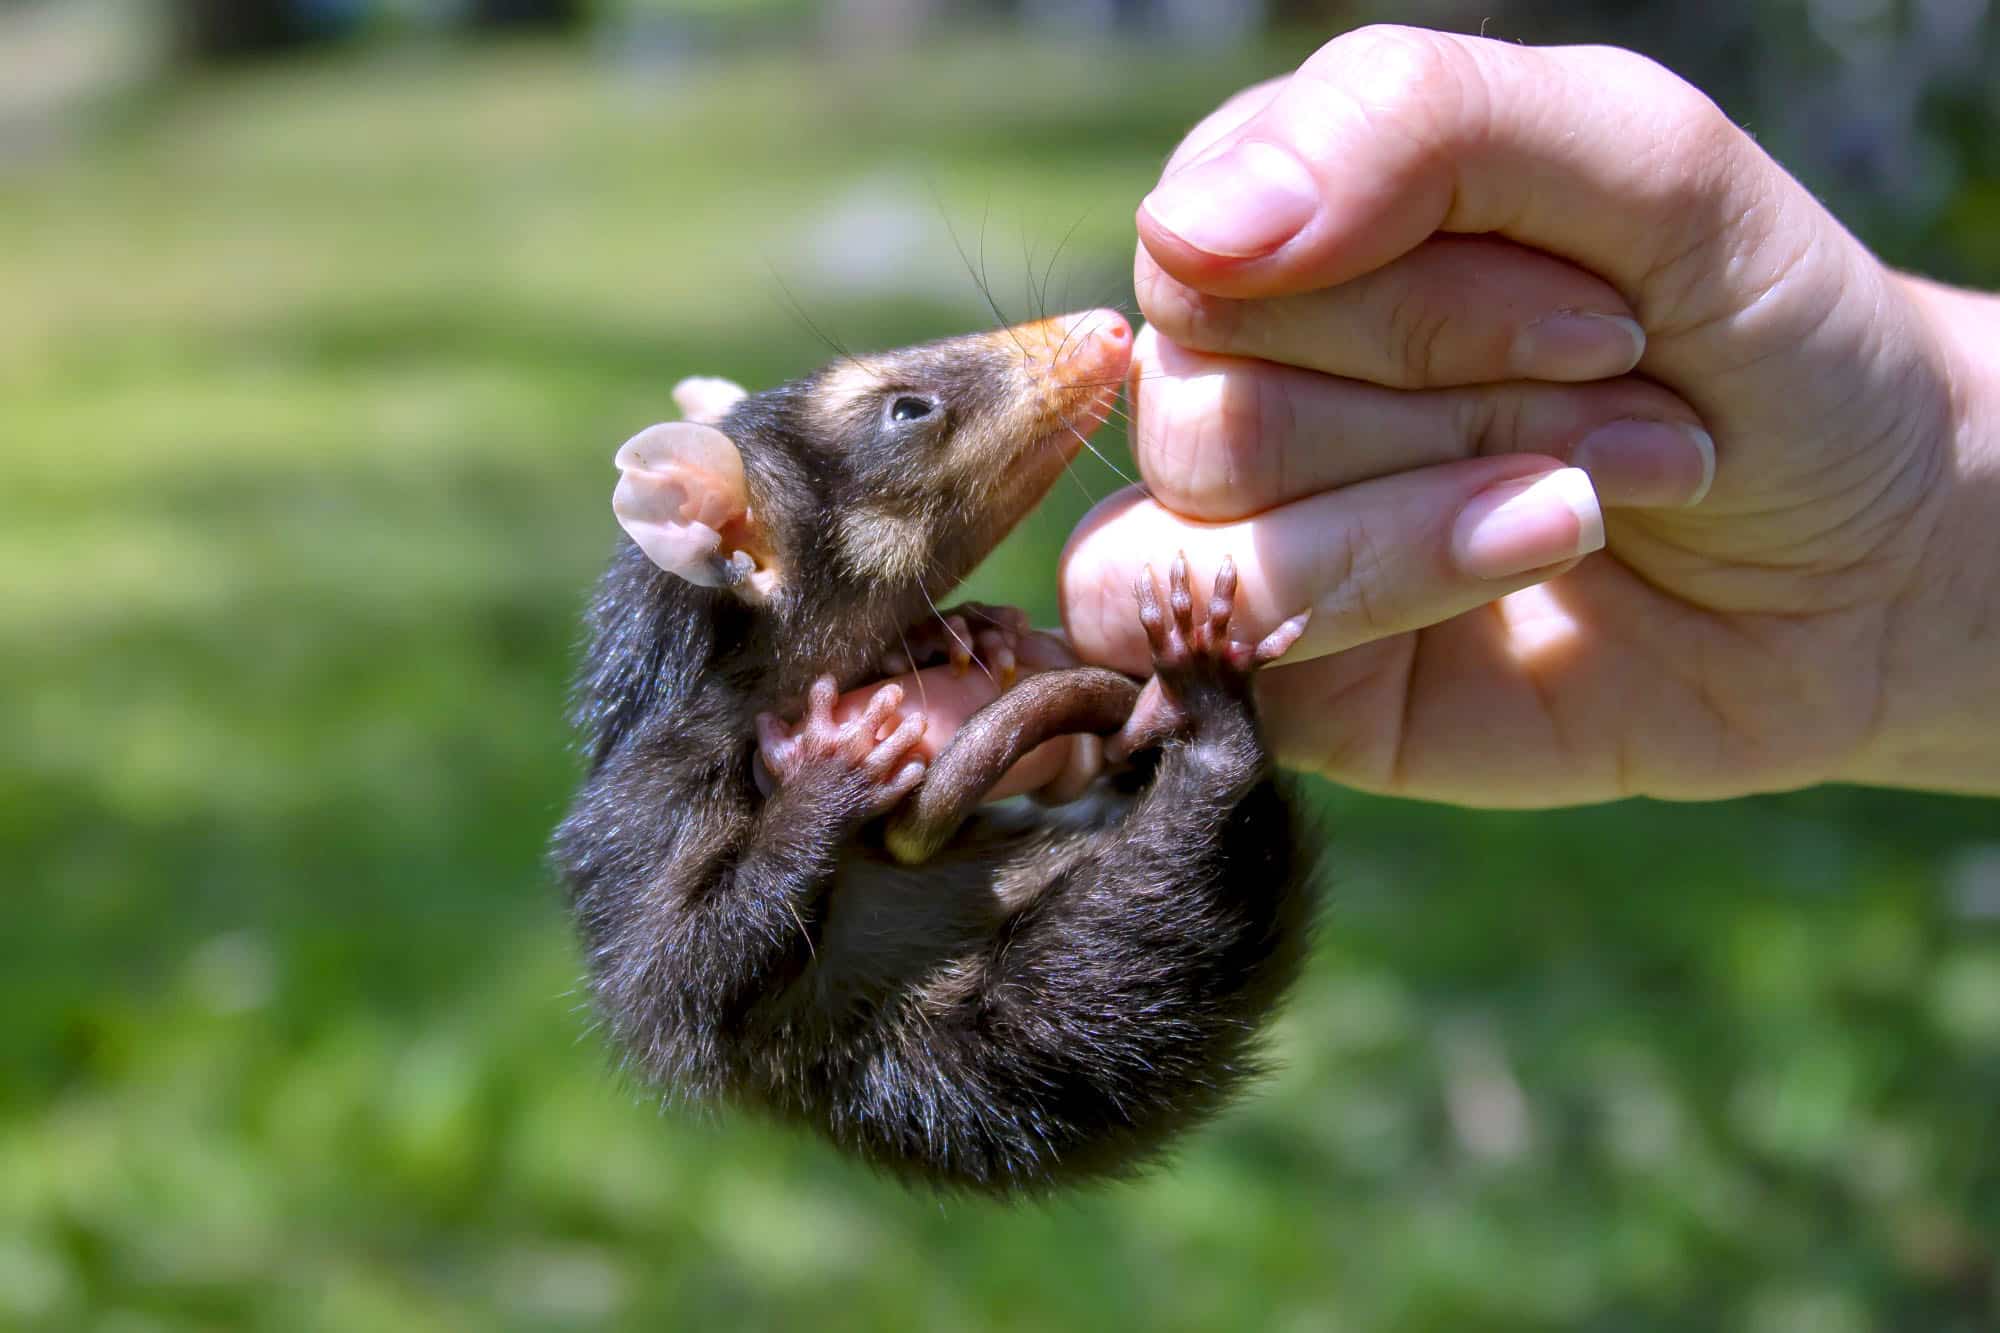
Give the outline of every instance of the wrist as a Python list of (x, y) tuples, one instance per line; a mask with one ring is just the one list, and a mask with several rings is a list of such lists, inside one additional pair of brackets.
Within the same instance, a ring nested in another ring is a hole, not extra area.
[(2000, 793), (2000, 297), (1960, 291), (1918, 279), (1904, 279), (1904, 285), (1933, 332), (1951, 395), (1948, 438), (1940, 442), (1930, 523), (1912, 579), (1884, 622), (1879, 704), (1870, 738), (1839, 777), (1856, 782), (1977, 793)]

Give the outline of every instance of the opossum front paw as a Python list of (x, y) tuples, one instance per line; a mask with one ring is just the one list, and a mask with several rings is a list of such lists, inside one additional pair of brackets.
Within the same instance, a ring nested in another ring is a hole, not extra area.
[(1012, 687), (1018, 670), (1017, 649), (1030, 628), (1026, 613), (1017, 608), (969, 602), (939, 613), (935, 619), (907, 629), (901, 647), (886, 654), (882, 664), (884, 674), (893, 675), (948, 661), (956, 674), (964, 675), (976, 662), (1004, 688)]
[(1107, 756), (1116, 760), (1169, 737), (1195, 735), (1212, 701), (1226, 700), (1247, 708), (1251, 675), (1256, 669), (1280, 658), (1303, 634), (1310, 612), (1292, 617), (1256, 644), (1230, 637), (1237, 580), (1232, 560), (1226, 557), (1216, 575), (1204, 614), (1198, 618), (1184, 555), (1177, 555), (1170, 569), (1164, 609), (1151, 565), (1144, 566), (1134, 585), (1139, 617), (1150, 646), (1154, 670), (1123, 730), (1106, 745)]
[(838, 817), (859, 821), (887, 813), (920, 783), (927, 765), (910, 754), (926, 732), (927, 718), (919, 712), (895, 721), (903, 696), (902, 687), (890, 683), (877, 690), (859, 716), (843, 724), (833, 716), (839, 688), (831, 676), (819, 678), (810, 689), (806, 715), (795, 727), (768, 713), (756, 718), (760, 758), (780, 789), (828, 802)]

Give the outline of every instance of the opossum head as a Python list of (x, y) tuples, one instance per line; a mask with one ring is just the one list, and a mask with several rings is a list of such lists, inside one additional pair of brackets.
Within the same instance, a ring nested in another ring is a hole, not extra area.
[(1130, 360), (1132, 329), (1116, 311), (1093, 310), (876, 354), (842, 358), (802, 380), (749, 396), (723, 380), (684, 381), (676, 395), (692, 419), (650, 427), (623, 445), (617, 459), (622, 477), (613, 503), (621, 524), (653, 564), (682, 580), (765, 611), (790, 632), (830, 626), (874, 651), (960, 581), (1039, 500), (1110, 410)]

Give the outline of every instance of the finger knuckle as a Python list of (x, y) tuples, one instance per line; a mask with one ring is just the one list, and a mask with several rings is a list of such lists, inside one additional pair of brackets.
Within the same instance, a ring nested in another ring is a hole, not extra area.
[(1333, 40), (1309, 58), (1300, 73), (1335, 90), (1364, 116), (1373, 131), (1392, 135), (1421, 154), (1443, 152), (1466, 121), (1466, 113), (1483, 104), (1483, 83), (1479, 63), (1464, 38), (1392, 23), (1364, 26)]
[(1147, 406), (1140, 414), (1136, 447), (1154, 496), (1180, 512), (1196, 512), (1197, 499), (1213, 482), (1219, 459), (1226, 457), (1243, 425), (1225, 374), (1199, 374), (1156, 381), (1146, 387)]
[(1393, 295), (1388, 304), (1384, 344), (1389, 351), (1391, 387), (1406, 388), (1422, 387), (1446, 382), (1448, 368), (1444, 363), (1449, 352), (1453, 313), (1427, 298), (1428, 294), (1418, 289), (1405, 289)]
[(1711, 98), (1663, 64), (1643, 54), (1620, 47), (1598, 45), (1576, 48), (1577, 57), (1588, 61), (1597, 80), (1607, 86), (1616, 86), (1636, 103), (1642, 102), (1676, 123), (1697, 124), (1707, 121), (1730, 123)]
[(1401, 627), (1384, 602), (1384, 575), (1388, 562), (1366, 523), (1355, 522), (1343, 525), (1333, 536), (1324, 585), (1329, 591), (1321, 600), (1330, 610), (1332, 618), (1348, 627), (1342, 638), (1356, 642), (1368, 642), (1397, 631)]
[(1651, 253), (1637, 256), (1637, 289), (1645, 294), (1644, 323), (1667, 334), (1710, 317), (1707, 301), (1721, 287), (1713, 279), (1725, 247), (1738, 243), (1749, 213), (1755, 213), (1761, 154), (1750, 148), (1744, 131), (1708, 96), (1657, 62), (1627, 50), (1604, 47), (1587, 50), (1592, 78), (1605, 86), (1615, 86), (1626, 105), (1644, 109), (1634, 155), (1622, 186), (1636, 213), (1662, 220), (1651, 236)]
[(1158, 400), (1163, 408), (1139, 458), (1153, 498), (1175, 514), (1192, 519), (1224, 519), (1239, 516), (1265, 470), (1263, 458), (1286, 441), (1280, 423), (1286, 406), (1271, 402), (1263, 381), (1270, 367), (1235, 362), (1163, 387)]
[[(1287, 462), (1301, 443), (1300, 398), (1294, 390), (1295, 379), (1277, 371), (1253, 374), (1255, 433), (1231, 454), (1238, 473), (1260, 499), (1275, 500), (1292, 496), (1293, 487), (1287, 476)], [(1234, 587), (1235, 573), (1233, 561), (1226, 561), (1218, 576), (1218, 583)]]
[(1538, 394), (1518, 387), (1508, 387), (1496, 391), (1464, 394), (1452, 406), (1453, 427), (1459, 437), (1469, 442), (1475, 455), (1484, 455), (1514, 452), (1526, 449), (1535, 435), (1530, 409), (1538, 401)]
[(1182, 346), (1198, 350), (1227, 350), (1233, 346), (1242, 326), (1243, 302), (1209, 295), (1191, 288), (1153, 266), (1146, 270), (1135, 275), (1135, 294), (1146, 321), (1163, 335)]
[(1365, 74), (1382, 86), (1426, 90), (1455, 75), (1462, 51), (1456, 38), (1435, 30), (1417, 26), (1383, 22), (1362, 25), (1327, 42), (1307, 60), (1302, 70), (1320, 78), (1334, 71), (1349, 79)]

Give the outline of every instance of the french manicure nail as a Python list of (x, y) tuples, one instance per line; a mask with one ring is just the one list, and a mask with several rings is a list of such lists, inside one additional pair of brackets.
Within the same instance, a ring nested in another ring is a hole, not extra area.
[(1716, 454), (1712, 436), (1694, 424), (1627, 419), (1610, 422), (1588, 433), (1571, 451), (1569, 461), (1589, 475), (1603, 503), (1618, 507), (1691, 507), (1706, 496), (1715, 474)]
[(1252, 258), (1272, 253), (1303, 229), (1320, 208), (1318, 184), (1296, 157), (1283, 149), (1261, 141), (1248, 141), (1213, 159), (1198, 162), (1166, 178), (1141, 204), (1159, 226), (1196, 249), (1225, 258)]
[(1501, 579), (1575, 558), (1603, 547), (1604, 529), (1597, 498), (1588, 475), (1572, 466), (1537, 476), (1498, 483), (1475, 495), (1465, 506), (1454, 525), (1450, 544), (1455, 562), (1464, 573), (1480, 579)]
[(1645, 348), (1645, 334), (1638, 322), (1624, 316), (1567, 311), (1537, 319), (1521, 329), (1515, 338), (1510, 357), (1512, 374), (1523, 378), (1562, 382), (1588, 381), (1627, 373), (1637, 365)]

